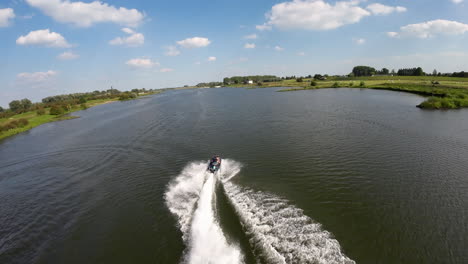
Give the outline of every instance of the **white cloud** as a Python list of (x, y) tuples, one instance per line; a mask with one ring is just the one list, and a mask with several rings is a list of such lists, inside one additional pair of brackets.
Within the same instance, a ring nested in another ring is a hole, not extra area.
[(282, 51), (285, 49), (279, 46), (275, 46), (274, 49), (277, 51)]
[(257, 34), (252, 34), (244, 36), (245, 39), (257, 39), (258, 38)]
[(464, 1), (462, 0), (451, 0), (453, 3), (458, 4), (462, 3)]
[(82, 2), (74, 2), (67, 0), (25, 0), (28, 4), (41, 10), (41, 11), (55, 20), (62, 23), (70, 23), (80, 27), (89, 27), (96, 23), (109, 22), (134, 27), (138, 26), (144, 19), (144, 14), (135, 9), (129, 9), (122, 7), (117, 8), (101, 1), (96, 1), (88, 3)]
[(140, 46), (144, 44), (144, 39), (145, 39), (143, 34), (135, 32), (135, 31), (129, 28), (122, 28), (122, 31), (130, 35), (131, 36), (125, 37), (118, 37), (109, 41), (110, 46), (111, 45), (125, 45), (131, 47), (135, 47)]
[(249, 49), (253, 49), (257, 46), (253, 43), (246, 43), (244, 46), (244, 48)]
[(434, 20), (416, 24), (411, 24), (400, 28), (400, 32), (389, 32), (386, 34), (390, 37), (398, 38), (399, 37), (409, 37), (428, 38), (433, 37), (437, 35), (459, 35), (463, 34), (468, 31), (468, 24), (464, 24), (459, 22), (446, 20)]
[(292, 0), (294, 1), (280, 3), (273, 6), (271, 10), (267, 15), (268, 22), (261, 26), (257, 26), (257, 29), (266, 28), (269, 26), (274, 26), (280, 29), (328, 30), (335, 29), (345, 25), (359, 22), (363, 18), (372, 14), (370, 12), (358, 6), (360, 2), (356, 0), (352, 1), (338, 1), (333, 5), (321, 0)]
[(404, 7), (400, 6), (393, 7), (391, 6), (387, 6), (379, 3), (375, 3), (367, 6), (367, 9), (371, 11), (374, 15), (387, 15), (395, 12), (400, 13), (405, 12), (408, 10)]
[(54, 47), (63, 48), (72, 47), (68, 43), (63, 36), (56, 32), (52, 32), (48, 29), (44, 29), (42, 30), (38, 30), (29, 32), (26, 36), (21, 36), (16, 40), (16, 44), (21, 45), (43, 45), (49, 47)]
[(7, 8), (3, 9), (0, 9), (0, 27), (6, 27), (10, 25), (10, 19), (16, 18), (15, 17), (14, 10), (11, 8)]
[(300, 56), (305, 56), (306, 55), (305, 52), (298, 52), (297, 55)]
[(209, 56), (207, 60), (210, 61), (215, 61), (218, 59), (216, 57), (212, 56), (210, 56), (210, 58)]
[(122, 28), (122, 31), (128, 34), (135, 34), (136, 33), (133, 29), (125, 27), (126, 28)]
[(178, 41), (177, 40), (177, 44), (185, 48), (199, 48), (208, 46), (211, 42), (208, 38), (198, 37), (194, 37), (192, 38), (188, 38), (184, 40)]
[(21, 81), (37, 83), (38, 82), (44, 82), (48, 80), (57, 75), (57, 72), (52, 70), (50, 70), (46, 72), (31, 72), (33, 73), (26, 72), (20, 73), (17, 75), (17, 79)]
[(143, 58), (134, 58), (136, 59), (131, 59), (126, 62), (126, 64), (132, 67), (137, 68), (151, 68), (155, 66), (159, 66), (159, 63), (155, 62), (154, 63), (151, 59)]
[(256, 29), (260, 31), (262, 31), (271, 30), (272, 28), (271, 26), (266, 24), (261, 24), (263, 25), (256, 25)]
[(174, 71), (174, 69), (168, 68), (162, 68), (161, 70), (160, 68), (160, 72), (165, 73)]
[(64, 52), (58, 55), (57, 58), (61, 60), (71, 60), (75, 59), (79, 57), (80, 56), (76, 54), (71, 51), (66, 51), (68, 52)]
[(355, 38), (354, 37), (353, 42), (358, 45), (362, 45), (365, 44), (366, 40), (363, 38)]
[(176, 56), (180, 55), (180, 51), (176, 48), (178, 47), (173, 46), (169, 46), (165, 48), (167, 49), (166, 50), (165, 55), (168, 56)]

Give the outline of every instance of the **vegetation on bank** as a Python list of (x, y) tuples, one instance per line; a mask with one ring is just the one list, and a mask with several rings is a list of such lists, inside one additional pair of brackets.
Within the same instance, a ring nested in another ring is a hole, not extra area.
[(94, 106), (120, 100), (127, 100), (134, 99), (141, 96), (163, 92), (158, 90), (135, 89), (129, 92), (122, 92), (112, 89), (106, 91), (96, 91), (89, 93), (80, 93), (47, 97), (43, 99), (41, 103), (32, 103), (29, 99), (15, 100), (9, 103), (10, 109), (5, 110), (3, 109), (0, 110), (0, 140), (8, 137), (28, 130), (45, 123), (70, 119), (78, 117), (67, 115), (73, 112), (87, 109)]
[(342, 78), (331, 78), (326, 81), (319, 81), (311, 80), (309, 86), (296, 87), (280, 90), (281, 91), (292, 91), (327, 88), (359, 88), (378, 89), (405, 92), (422, 95), (429, 98), (417, 107), (428, 109), (456, 109), (468, 107), (468, 79), (461, 81), (451, 77), (433, 77), (431, 81), (425, 78), (409, 77), (403, 79), (398, 76), (391, 77), (374, 79), (373, 77), (362, 78), (352, 78), (348, 79)]
[[(358, 88), (379, 89), (412, 93), (428, 97), (429, 98), (417, 107), (428, 109), (451, 109), (468, 108), (468, 72), (440, 73), (435, 70), (430, 74), (425, 73), (421, 67), (401, 69), (397, 71), (384, 68), (380, 70), (367, 66), (356, 66), (349, 75), (341, 76), (333, 76), (317, 74), (302, 77), (300, 76), (281, 77), (275, 80), (266, 82), (250, 83), (244, 83), (243, 87), (250, 88), (277, 87), (285, 87), (281, 92), (327, 88)], [(227, 87), (238, 87), (238, 85), (229, 83)], [(243, 80), (248, 79), (248, 76)]]

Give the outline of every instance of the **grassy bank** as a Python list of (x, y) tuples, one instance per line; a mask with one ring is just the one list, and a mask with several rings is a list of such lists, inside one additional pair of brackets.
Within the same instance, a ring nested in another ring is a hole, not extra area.
[[(80, 110), (84, 110), (91, 107), (112, 102), (119, 101), (118, 97), (110, 99), (106, 99), (88, 100), (85, 107), (81, 105), (72, 105), (70, 109), (62, 114), (58, 115), (50, 115), (50, 107), (44, 109), (43, 113), (39, 115), (38, 111), (30, 111), (23, 113), (14, 115), (10, 117), (6, 118), (0, 118), (0, 126), (4, 126), (11, 123), (20, 124), (16, 127), (5, 131), (0, 131), (0, 140), (4, 139), (22, 132), (29, 130), (42, 124), (52, 122), (77, 118), (79, 117), (70, 115), (72, 113)], [(140, 98), (149, 94), (141, 94)], [(161, 93), (158, 91), (152, 94)]]
[[(45, 108), (45, 114), (40, 115), (35, 111), (31, 111), (15, 115), (8, 118), (0, 118), (0, 126), (5, 124), (23, 119), (27, 120), (27, 125), (19, 127), (5, 131), (0, 132), (0, 140), (17, 134), (31, 129), (40, 125), (46, 123), (71, 119), (78, 118), (75, 116), (70, 116), (69, 114), (76, 111), (83, 110), (83, 108), (79, 105), (73, 105), (70, 110), (61, 115), (53, 115), (49, 114), (51, 108)], [(91, 100), (86, 103), (87, 107), (92, 107), (94, 106), (111, 102), (118, 100), (119, 99), (102, 99), (100, 100)]]
[[(280, 92), (327, 88), (340, 88), (344, 87), (353, 88), (359, 88), (378, 89), (405, 92), (422, 95), (429, 98), (417, 107), (428, 109), (456, 109), (468, 107), (468, 78), (445, 77), (431, 76), (380, 76), (378, 77), (364, 77), (358, 78), (332, 77), (323, 81), (315, 81), (308, 79), (304, 79), (302, 83), (295, 80), (286, 80), (279, 82), (265, 83), (260, 86), (256, 86), (252, 85), (251, 87), (291, 87), (281, 90)], [(315, 82), (313, 87), (310, 83)]]

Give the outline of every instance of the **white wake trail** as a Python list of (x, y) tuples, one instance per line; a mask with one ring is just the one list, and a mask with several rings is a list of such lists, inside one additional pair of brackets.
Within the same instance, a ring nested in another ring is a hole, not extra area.
[[(355, 262), (342, 253), (339, 243), (329, 232), (323, 229), (319, 223), (315, 222), (287, 200), (277, 196), (239, 186), (229, 181), (240, 172), (242, 165), (236, 161), (225, 159), (218, 176), (223, 184), (226, 195), (240, 219), (242, 225), (256, 256), (267, 263), (316, 263), (320, 264), (337, 263), (353, 264)], [(243, 256), (238, 247), (231, 244), (227, 241), (215, 216), (215, 208), (214, 204), (216, 176), (206, 173), (206, 162), (194, 162), (185, 167), (181, 174), (169, 185), (166, 195), (166, 203), (171, 212), (177, 217), (184, 241), (188, 245), (188, 250), (185, 255), (185, 263), (243, 263)]]
[(351, 264), (355, 262), (350, 259), (341, 252), (340, 246), (337, 240), (332, 238), (331, 234), (327, 231), (322, 229), (321, 225), (304, 214), (302, 210), (291, 205), (287, 200), (274, 195), (243, 188), (230, 182), (225, 182), (224, 187), (231, 202), (240, 218), (249, 238), (250, 243), (260, 257), (268, 263), (316, 263), (320, 264), (341, 263)]
[(189, 248), (184, 257), (184, 262), (189, 263), (220, 263), (235, 264), (243, 262), (243, 257), (239, 248), (229, 243), (223, 233), (215, 216), (215, 189), (216, 179), (214, 175), (206, 172), (206, 163), (192, 163), (188, 165), (169, 187), (166, 196), (166, 203), (170, 211), (177, 216), (180, 228), (183, 234), (183, 239)]

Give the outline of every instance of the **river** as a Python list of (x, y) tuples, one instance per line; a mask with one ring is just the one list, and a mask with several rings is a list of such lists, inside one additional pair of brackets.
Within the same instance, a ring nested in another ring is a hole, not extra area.
[[(77, 113), (78, 119), (45, 124), (0, 142), (0, 263), (331, 263), (468, 263), (468, 110), (428, 111), (415, 107), (425, 98), (405, 93), (359, 89), (327, 89), (278, 93), (279, 88), (257, 89), (222, 88), (212, 89), (175, 90), (140, 99), (97, 106)], [(223, 161), (220, 173), (213, 175), (205, 172), (207, 161), (214, 154), (222, 155)]]

